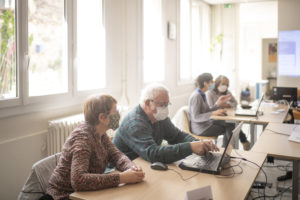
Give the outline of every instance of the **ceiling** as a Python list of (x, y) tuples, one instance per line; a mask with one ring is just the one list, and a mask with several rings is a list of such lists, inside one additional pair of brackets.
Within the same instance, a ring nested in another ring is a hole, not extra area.
[(235, 3), (246, 3), (255, 2), (270, 1), (276, 1), (274, 0), (202, 0), (205, 2), (209, 4), (220, 4)]

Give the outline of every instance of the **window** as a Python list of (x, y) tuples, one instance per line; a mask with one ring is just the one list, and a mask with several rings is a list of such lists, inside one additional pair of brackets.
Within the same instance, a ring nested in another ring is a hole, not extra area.
[[(1, 50), (0, 65), (0, 104), (1, 112), (0, 116), (5, 116), (58, 107), (81, 103), (83, 98), (87, 95), (106, 87), (105, 36), (105, 32), (103, 16), (103, 0), (78, 1), (44, 0), (34, 0), (22, 1), (4, 0), (0, 2), (0, 30)], [(19, 13), (14, 13), (16, 9)]]
[(277, 38), (277, 2), (261, 2), (257, 3), (248, 3), (240, 4), (240, 31), (239, 66), (239, 74), (240, 80), (247, 81), (257, 81), (261, 79), (262, 39), (265, 38)]
[(190, 8), (191, 8), (190, 4), (190, 0), (183, 0), (181, 1), (180, 2), (180, 80), (187, 80), (191, 79), (192, 70), (191, 65), (191, 23), (191, 18), (190, 14), (191, 14)]
[(162, 25), (162, 0), (144, 0), (143, 3), (143, 67), (144, 81), (145, 83), (155, 81), (163, 81), (165, 76), (164, 59), (164, 41)]
[(200, 2), (194, 2), (192, 6), (192, 62), (192, 78), (194, 78), (200, 74), (206, 72), (211, 72), (210, 70), (211, 66), (210, 61), (210, 25), (210, 10), (209, 6)]
[(210, 44), (210, 10), (209, 6), (201, 2), (197, 1), (186, 0), (182, 0), (180, 3), (180, 73), (179, 80), (182, 82), (189, 81), (191, 80), (201, 73), (205, 72), (209, 72), (210, 66), (210, 50), (209, 52)]
[(59, 0), (47, 1), (42, 0), (38, 1), (39, 0), (33, 1), (28, 1), (28, 45), (29, 67), (28, 71), (29, 81), (29, 96), (38, 96), (62, 93), (66, 93), (68, 90), (68, 80), (67, 45), (66, 34), (67, 36), (66, 23), (64, 16), (64, 1)]
[(77, 62), (77, 82), (78, 90), (88, 90), (100, 88), (104, 88), (106, 80), (105, 79), (105, 41), (105, 33), (103, 24), (102, 7), (102, 1), (96, 0), (83, 1), (82, 0), (77, 2), (77, 53), (78, 57)]
[(16, 57), (16, 48), (15, 25), (15, 8), (14, 1), (1, 1), (0, 4), (0, 44), (1, 42), (0, 49), (0, 99), (7, 99), (16, 98), (18, 94), (17, 91), (17, 80)]

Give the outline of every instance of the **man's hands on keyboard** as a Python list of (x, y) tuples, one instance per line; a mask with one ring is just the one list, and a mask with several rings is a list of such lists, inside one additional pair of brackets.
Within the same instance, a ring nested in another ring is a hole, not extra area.
[(211, 152), (219, 151), (219, 148), (211, 141), (195, 141), (190, 143), (191, 147), (191, 148), (193, 152), (194, 153), (198, 155), (209, 155), (210, 152), (213, 151)]

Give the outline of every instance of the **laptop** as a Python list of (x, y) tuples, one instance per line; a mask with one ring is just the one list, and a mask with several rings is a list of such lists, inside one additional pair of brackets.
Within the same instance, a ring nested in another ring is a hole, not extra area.
[(211, 152), (209, 156), (201, 156), (194, 154), (191, 155), (182, 160), (179, 165), (180, 168), (185, 170), (189, 170), (207, 173), (212, 174), (220, 174), (223, 167), (230, 161), (230, 157), (233, 147), (234, 149), (235, 142), (237, 142), (239, 138), (239, 135), (243, 122), (240, 122), (232, 132), (232, 133), (228, 142), (223, 152), (224, 153), (216, 152)]
[(257, 107), (256, 110), (244, 109), (238, 109), (235, 111), (235, 115), (238, 116), (251, 116), (256, 117), (258, 114), (259, 108), (263, 100), (264, 96), (263, 94), (262, 97), (260, 99)]

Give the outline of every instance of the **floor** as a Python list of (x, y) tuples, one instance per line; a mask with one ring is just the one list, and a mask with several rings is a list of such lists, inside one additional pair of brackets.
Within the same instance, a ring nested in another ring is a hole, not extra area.
[[(266, 182), (266, 177), (267, 175), (267, 183), (268, 187), (266, 187), (264, 191), (263, 189), (252, 188), (248, 196), (247, 200), (262, 199), (266, 199), (271, 200), (269, 199), (280, 200), (288, 200), (292, 199), (291, 187), (292, 185), (292, 179), (287, 180), (281, 182), (277, 181), (277, 177), (280, 176), (285, 175), (287, 170), (292, 170), (292, 162), (273, 159), (275, 160), (272, 162), (265, 162), (263, 168), (257, 178), (256, 181), (264, 183)], [(242, 130), (250, 141), (250, 128), (248, 124), (244, 124)], [(259, 137), (262, 132), (262, 126), (257, 126), (257, 137)], [(222, 137), (218, 137), (217, 146), (221, 147), (222, 143)], [(239, 149), (243, 149), (241, 142), (239, 145)], [(263, 172), (263, 170), (266, 174), (266, 176)]]
[[(263, 168), (263, 169), (258, 176), (256, 180), (256, 181), (264, 183), (266, 182), (266, 177), (267, 175), (267, 184), (269, 186), (264, 189), (266, 190), (253, 188), (252, 187), (251, 191), (248, 196), (247, 200), (258, 199), (264, 199), (264, 195), (266, 200), (267, 199), (289, 200), (292, 199), (291, 187), (292, 185), (292, 179), (289, 179), (285, 181), (277, 181), (277, 177), (280, 176), (285, 175), (287, 170), (292, 170), (292, 163), (287, 161), (283, 161), (277, 160), (275, 159), (273, 163), (265, 162)], [(266, 174), (266, 176), (263, 172), (264, 171)]]

